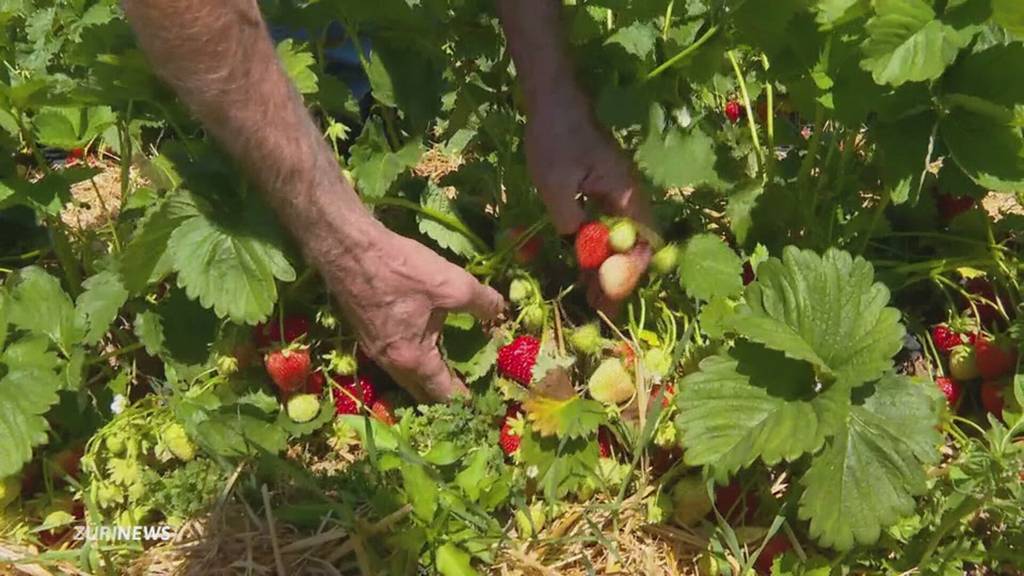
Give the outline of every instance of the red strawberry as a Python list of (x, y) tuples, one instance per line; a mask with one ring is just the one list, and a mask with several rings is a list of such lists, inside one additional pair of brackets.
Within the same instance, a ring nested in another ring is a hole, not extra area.
[(383, 399), (379, 399), (372, 404), (370, 410), (374, 417), (381, 422), (388, 425), (394, 425), (396, 421), (392, 408), (388, 402)]
[(76, 445), (63, 449), (54, 456), (51, 461), (54, 470), (58, 477), (68, 476), (74, 478), (78, 477), (80, 470), (80, 463), (81, 459), (84, 454), (84, 446), (80, 445)]
[(755, 272), (749, 260), (743, 263), (743, 270), (742, 277), (744, 286), (748, 285), (753, 282), (756, 278)]
[(320, 395), (322, 392), (326, 383), (326, 379), (322, 371), (316, 371), (311, 373), (307, 379), (305, 387), (305, 391), (311, 394)]
[(1000, 382), (986, 381), (981, 384), (981, 403), (985, 410), (998, 418), (1002, 418), (1004, 403), (1004, 385)]
[(288, 393), (296, 390), (305, 384), (310, 372), (311, 359), (308, 348), (285, 348), (269, 352), (264, 359), (267, 372), (277, 387), (283, 392)]
[(635, 364), (636, 355), (634, 350), (631, 345), (624, 341), (619, 341), (617, 345), (615, 346), (614, 355), (620, 358), (627, 369), (632, 370)]
[(258, 348), (265, 348), (277, 344), (290, 344), (308, 333), (311, 326), (307, 317), (296, 315), (289, 315), (284, 318), (283, 322), (275, 317), (267, 322), (257, 325), (254, 331), (254, 340)]
[(942, 324), (933, 327), (931, 333), (932, 338), (938, 351), (943, 354), (949, 354), (953, 348), (962, 344), (961, 336), (946, 325)]
[(519, 383), (524, 386), (528, 386), (532, 380), (532, 373), (540, 348), (540, 341), (532, 336), (524, 335), (518, 337), (511, 343), (501, 348), (498, 355), (497, 366), (499, 374)]
[(937, 206), (941, 220), (945, 222), (949, 222), (957, 216), (971, 209), (975, 203), (975, 199), (969, 196), (955, 196), (947, 194), (938, 193), (936, 197)]
[(352, 376), (342, 376), (337, 381), (338, 386), (332, 390), (337, 415), (352, 414), (358, 414), (361, 405), (373, 406), (377, 398), (375, 387), (372, 381), (367, 376), (360, 376), (357, 382)]
[(743, 114), (743, 108), (739, 102), (735, 100), (730, 100), (726, 105), (724, 109), (725, 115), (730, 122), (735, 124), (740, 120)]
[(600, 458), (610, 458), (612, 454), (612, 449), (614, 442), (614, 438), (610, 430), (603, 426), (599, 428), (597, 438)]
[[(662, 407), (667, 408), (669, 407), (675, 395), (675, 386), (672, 382), (665, 384), (665, 391), (661, 401)], [(661, 394), (662, 386), (658, 384), (651, 387), (651, 398), (655, 399)]]
[(512, 427), (511, 420), (518, 417), (521, 413), (521, 407), (517, 404), (511, 404), (507, 409), (506, 414), (501, 423), (501, 427), (499, 435), (499, 444), (504, 453), (509, 457), (519, 450), (521, 442), (521, 436), (515, 433)]
[(739, 481), (734, 481), (728, 485), (716, 487), (715, 492), (715, 503), (719, 513), (731, 520), (736, 520), (742, 517), (747, 522), (751, 522), (756, 514), (757, 510), (757, 500), (756, 495), (749, 491), (745, 491)]
[(609, 244), (609, 229), (604, 223), (594, 221), (584, 224), (577, 233), (575, 243), (576, 254), (579, 267), (584, 270), (596, 270), (611, 254), (611, 248)]
[(976, 339), (975, 346), (976, 363), (979, 373), (983, 379), (990, 380), (1000, 378), (1015, 369), (1017, 361), (1017, 355), (1016, 350), (1005, 348), (996, 343), (981, 336)]
[[(517, 249), (514, 256), (516, 261), (520, 264), (528, 264), (535, 260), (544, 245), (539, 235), (534, 235)], [(501, 234), (498, 242), (499, 246), (509, 246), (517, 243), (526, 230), (524, 226), (514, 226)]]
[(770, 539), (753, 565), (759, 574), (770, 574), (772, 570), (772, 565), (776, 557), (781, 555), (791, 549), (791, 544), (788, 538), (781, 534), (777, 534)]
[(945, 377), (938, 377), (935, 381), (938, 388), (946, 397), (950, 407), (955, 407), (958, 403), (962, 395), (963, 389), (961, 384), (953, 378)]

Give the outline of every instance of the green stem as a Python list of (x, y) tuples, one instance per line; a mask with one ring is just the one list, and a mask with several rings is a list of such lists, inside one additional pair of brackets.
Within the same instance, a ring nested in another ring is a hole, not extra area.
[(13, 112), (20, 134), (22, 138), (36, 162), (39, 169), (45, 172), (49, 171), (46, 161), (38, 147), (33, 135), (24, 122), (23, 112), (19, 109), (14, 107)]
[(882, 196), (873, 213), (871, 222), (865, 234), (857, 254), (863, 255), (867, 248), (872, 238), (874, 233), (884, 214), (885, 210), (891, 202), (891, 194), (888, 188), (882, 190)]
[(110, 360), (142, 349), (145, 345), (140, 342), (135, 342), (104, 355), (92, 359), (86, 362), (84, 366), (91, 366), (105, 362)]
[(664, 72), (693, 53), (701, 47), (719, 32), (719, 26), (715, 25), (710, 28), (697, 40), (692, 44), (653, 70), (646, 76), (646, 80), (651, 80)]
[[(774, 90), (771, 80), (767, 79), (765, 84), (766, 94), (766, 117), (768, 162), (767, 177), (770, 181), (773, 176), (776, 159), (775, 150)], [(767, 55), (762, 54), (762, 63), (766, 73), (768, 72), (770, 65)]]
[(662, 41), (667, 41), (667, 38), (673, 13), (675, 0), (670, 0), (667, 6), (663, 25), (662, 36)]
[(120, 157), (121, 187), (121, 205), (126, 206), (130, 192), (130, 173), (132, 154), (132, 146), (130, 124), (133, 108), (133, 100), (129, 100), (127, 106), (126, 112), (121, 124), (121, 153)]
[(764, 177), (766, 161), (763, 149), (761, 147), (756, 122), (750, 100), (749, 92), (745, 80), (734, 51), (730, 50), (727, 54), (738, 82), (743, 102), (746, 112), (747, 122), (751, 135), (758, 163), (758, 170)]
[(919, 567), (926, 566), (943, 538), (954, 528), (960, 525), (961, 521), (980, 509), (987, 501), (989, 497), (987, 496), (983, 498), (969, 498), (963, 501), (960, 505), (953, 509), (948, 517), (944, 518), (938, 529), (929, 540), (928, 544), (917, 565)]
[(408, 209), (418, 213), (439, 223), (450, 229), (463, 235), (473, 243), (475, 248), (481, 252), (490, 252), (490, 246), (462, 222), (448, 215), (405, 199), (390, 197), (383, 197), (379, 198), (363, 198), (364, 203), (372, 206), (381, 205), (398, 207)]

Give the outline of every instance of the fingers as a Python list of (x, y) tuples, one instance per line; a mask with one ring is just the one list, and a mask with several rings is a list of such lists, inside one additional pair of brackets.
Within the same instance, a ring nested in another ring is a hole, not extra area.
[(424, 342), (404, 341), (392, 343), (383, 353), (378, 361), (382, 368), (401, 386), (419, 402), (447, 401), (457, 396), (469, 396), (469, 391), (461, 381), (453, 375), (436, 346), (436, 338), (433, 344), (428, 341)]
[(552, 222), (558, 234), (563, 235), (574, 234), (585, 221), (586, 215), (576, 196), (575, 190), (561, 190), (541, 189), (540, 194), (547, 208)]
[(479, 320), (485, 322), (495, 319), (505, 308), (505, 301), (502, 295), (492, 288), (484, 285), (467, 273), (461, 301), (456, 303), (450, 310), (468, 312)]

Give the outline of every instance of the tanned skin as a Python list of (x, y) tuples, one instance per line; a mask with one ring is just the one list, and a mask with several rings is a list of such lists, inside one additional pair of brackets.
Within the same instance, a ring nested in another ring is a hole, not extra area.
[[(256, 0), (124, 0), (125, 13), (154, 69), (172, 87), (220, 144), (241, 164), (298, 241), (310, 263), (318, 269), (369, 356), (418, 400), (444, 400), (468, 391), (443, 361), (436, 344), (447, 312), (466, 311), (485, 321), (495, 318), (505, 307), (502, 296), (421, 244), (392, 232), (378, 222), (360, 201), (281, 66)], [(606, 211), (647, 220), (647, 205), (633, 178), (632, 168), (612, 139), (595, 125), (588, 102), (575, 83), (568, 54), (560, 35), (560, 0), (499, 0), (500, 13), (528, 106), (527, 150), (531, 173), (560, 233), (574, 233), (585, 216), (577, 199), (580, 193), (598, 200)], [(614, 307), (607, 301), (591, 281), (589, 294), (595, 306)], [(636, 256), (645, 266), (650, 254), (641, 248)]]

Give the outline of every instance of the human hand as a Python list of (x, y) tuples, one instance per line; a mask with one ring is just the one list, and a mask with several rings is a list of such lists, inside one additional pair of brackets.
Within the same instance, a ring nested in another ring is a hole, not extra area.
[[(581, 195), (596, 203), (599, 209), (608, 215), (629, 217), (644, 226), (651, 227), (650, 206), (635, 177), (632, 164), (609, 134), (599, 128), (585, 110), (589, 110), (587, 103), (581, 100), (559, 108), (539, 109), (531, 116), (526, 129), (526, 153), (532, 179), (548, 209), (556, 230), (561, 234), (574, 234), (585, 221), (586, 214), (580, 200)], [(652, 254), (650, 244), (641, 241), (628, 255), (634, 260), (633, 275), (626, 279), (624, 293), (631, 293), (645, 272)], [(596, 279), (596, 272), (586, 272), (583, 278), (588, 288), (588, 299), (592, 306), (611, 314), (617, 310), (619, 302), (603, 293)]]
[(469, 312), (482, 321), (492, 320), (505, 308), (504, 300), (496, 291), (479, 283), (473, 276), (416, 241), (403, 237), (379, 225), (373, 227), (360, 255), (353, 261), (345, 254), (339, 253), (337, 265), (322, 265), (329, 288), (337, 297), (345, 316), (353, 324), (364, 351), (419, 401), (443, 401), (459, 395), (468, 395), (468, 389), (449, 369), (438, 348), (438, 341), (447, 312)]

